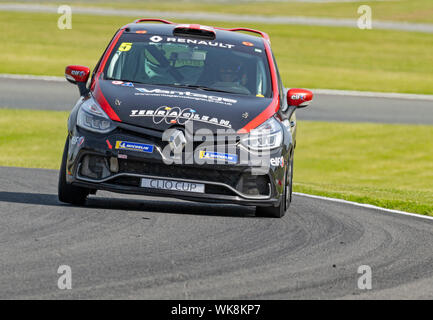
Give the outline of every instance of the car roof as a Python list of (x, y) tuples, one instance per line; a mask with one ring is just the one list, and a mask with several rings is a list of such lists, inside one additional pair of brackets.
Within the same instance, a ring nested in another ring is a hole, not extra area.
[[(198, 27), (211, 28), (215, 33), (215, 39), (212, 39), (212, 41), (219, 41), (235, 43), (238, 42), (244, 42), (244, 41), (253, 43), (255, 46), (262, 47), (264, 46), (263, 40), (269, 41), (269, 36), (265, 33), (257, 30), (242, 28), (224, 29), (220, 28), (198, 25), (197, 24), (192, 26)], [(156, 23), (132, 23), (128, 24), (123, 27), (126, 33), (135, 33), (138, 31), (147, 31), (146, 33), (163, 36), (173, 36), (173, 32), (175, 28), (181, 26), (185, 26), (185, 24), (179, 24), (167, 22), (162, 24)], [(261, 37), (240, 32), (234, 32), (237, 31), (241, 31), (252, 32), (261, 35)], [(185, 34), (185, 37), (188, 37), (188, 34)]]

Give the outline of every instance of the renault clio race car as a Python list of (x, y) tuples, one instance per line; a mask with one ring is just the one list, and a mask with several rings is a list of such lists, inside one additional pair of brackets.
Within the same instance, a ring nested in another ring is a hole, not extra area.
[(89, 83), (90, 70), (86, 67), (74, 65), (66, 67), (65, 74), (67, 80), (78, 85), (80, 96), (68, 119), (68, 130), (59, 177), (58, 192), (59, 200), (66, 203), (84, 205), (88, 195), (102, 189), (114, 192), (177, 198), (195, 201), (228, 203), (255, 206), (257, 216), (283, 217), (289, 207), (292, 196), (293, 162), (296, 143), (296, 109), (308, 105), (313, 96), (310, 91), (299, 89), (284, 89), (267, 34), (256, 30), (241, 28), (227, 29), (190, 24), (178, 24), (159, 19), (140, 19), (119, 29), (114, 36), (94, 69)]

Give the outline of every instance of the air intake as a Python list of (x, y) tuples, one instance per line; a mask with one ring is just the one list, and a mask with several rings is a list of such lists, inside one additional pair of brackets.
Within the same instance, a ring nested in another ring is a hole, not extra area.
[(179, 25), (175, 27), (173, 31), (173, 35), (178, 36), (182, 36), (200, 38), (212, 40), (214, 40), (216, 36), (215, 32), (213, 28), (207, 26), (203, 26), (196, 24), (182, 24), (184, 25)]

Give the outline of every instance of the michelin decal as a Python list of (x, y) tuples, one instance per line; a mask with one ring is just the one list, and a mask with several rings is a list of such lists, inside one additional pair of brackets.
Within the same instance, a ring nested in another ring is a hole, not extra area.
[(201, 159), (205, 159), (222, 160), (232, 163), (237, 163), (237, 155), (233, 154), (222, 153), (214, 152), (209, 152), (205, 150), (201, 150), (199, 154), (199, 158)]
[(153, 145), (138, 143), (134, 142), (122, 141), (116, 141), (116, 147), (114, 148), (119, 149), (128, 150), (142, 152), (148, 153), (152, 153), (154, 148), (154, 146)]

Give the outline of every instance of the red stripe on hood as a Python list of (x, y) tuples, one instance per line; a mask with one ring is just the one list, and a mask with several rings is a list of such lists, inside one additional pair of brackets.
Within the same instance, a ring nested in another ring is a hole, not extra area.
[(100, 88), (99, 84), (99, 80), (96, 80), (95, 83), (96, 84), (93, 93), (94, 97), (98, 103), (105, 112), (109, 117), (111, 120), (121, 122), (121, 120), (112, 108), (105, 98)]
[(247, 133), (256, 128), (264, 122), (273, 116), (279, 109), (279, 97), (278, 84), (276, 72), (275, 65), (272, 58), (271, 50), (269, 44), (267, 40), (262, 40), (264, 41), (265, 49), (267, 56), (270, 69), (272, 82), (273, 92), (273, 98), (271, 102), (268, 107), (252, 120), (237, 132), (241, 134), (243, 133)]

